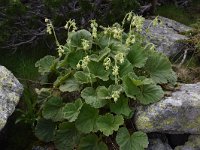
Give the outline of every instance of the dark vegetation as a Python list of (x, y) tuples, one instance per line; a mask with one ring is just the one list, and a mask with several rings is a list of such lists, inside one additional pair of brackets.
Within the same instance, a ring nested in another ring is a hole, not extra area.
[[(153, 14), (167, 17), (175, 20), (195, 28), (191, 36), (190, 40), (186, 41), (190, 46), (194, 46), (195, 50), (189, 53), (184, 65), (178, 69), (179, 77), (186, 82), (195, 82), (200, 81), (200, 71), (199, 67), (200, 57), (200, 28), (199, 30), (200, 23), (198, 20), (200, 17), (200, 4), (199, 0), (192, 0), (192, 3), (186, 4), (169, 1), (166, 0), (158, 1), (160, 5), (157, 5), (157, 1), (115, 0), (111, 1), (107, 0), (28, 0), (1, 0), (0, 3), (0, 65), (3, 65), (13, 72), (20, 82), (24, 84), (25, 90), (23, 97), (18, 106), (19, 111), (16, 111), (9, 121), (9, 125), (5, 129), (0, 136), (6, 138), (0, 139), (0, 145), (6, 150), (15, 150), (30, 149), (34, 145), (43, 145), (43, 143), (37, 141), (31, 131), (35, 121), (35, 104), (37, 97), (33, 90), (36, 88), (41, 87), (42, 84), (35, 64), (36, 61), (48, 54), (52, 55), (56, 54), (55, 47), (55, 43), (52, 37), (46, 34), (46, 25), (43, 19), (48, 18), (52, 20), (58, 37), (60, 42), (64, 43), (67, 36), (64, 31), (63, 27), (70, 18), (75, 19), (79, 28), (86, 28), (90, 25), (89, 20), (96, 18), (98, 23), (105, 25), (110, 25), (113, 23), (121, 20), (127, 12), (132, 11), (136, 13), (145, 15), (146, 17)], [(16, 118), (20, 119), (24, 121), (14, 125)], [(3, 133), (9, 131), (6, 137)], [(21, 114), (25, 115), (20, 118)], [(24, 140), (24, 144), (20, 143)]]

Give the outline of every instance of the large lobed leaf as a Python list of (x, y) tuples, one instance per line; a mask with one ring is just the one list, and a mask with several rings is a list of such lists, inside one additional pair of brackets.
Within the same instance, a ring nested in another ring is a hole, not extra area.
[(46, 73), (50, 73), (51, 72), (54, 65), (56, 61), (56, 58), (53, 56), (48, 55), (44, 57), (36, 62), (35, 67), (38, 67), (38, 71), (41, 75), (45, 75)]
[[(86, 87), (83, 91), (82, 89), (81, 96), (85, 101), (85, 102), (95, 108), (100, 108), (106, 105), (107, 104), (107, 100), (105, 99), (100, 98), (97, 94), (96, 90), (91, 87)], [(97, 90), (99, 91), (98, 88)]]
[(74, 75), (75, 79), (80, 83), (82, 84), (87, 83), (91, 83), (96, 81), (96, 77), (95, 79), (94, 75), (87, 73), (83, 71), (77, 71)]
[(162, 89), (159, 85), (157, 85), (150, 80), (143, 78), (143, 80), (139, 80), (137, 79), (139, 78), (134, 75), (128, 74), (130, 75), (124, 76), (123, 81), (123, 85), (126, 95), (131, 98), (136, 99), (141, 103), (144, 104), (148, 104), (161, 100), (161, 99), (164, 95), (164, 93)]
[(129, 53), (128, 53), (127, 57), (131, 64), (135, 67), (140, 68), (144, 66), (146, 62), (147, 58), (146, 53), (145, 55), (145, 50), (139, 42), (137, 42), (131, 46), (130, 49)]
[(124, 121), (123, 117), (121, 115), (117, 115), (113, 116), (112, 114), (108, 113), (107, 114), (103, 116), (99, 116), (97, 120), (97, 127), (99, 131), (100, 129), (101, 133), (102, 131), (104, 135), (108, 136), (113, 134), (113, 132), (118, 130), (120, 125), (123, 125)]
[(116, 103), (112, 103), (110, 104), (110, 108), (111, 112), (112, 112), (118, 115), (123, 115), (127, 117), (130, 116), (131, 112), (132, 114), (132, 111), (129, 106), (128, 102), (128, 98), (127, 98), (123, 96), (121, 96), (117, 101)]
[(56, 122), (57, 121), (62, 121), (63, 117), (63, 108), (64, 104), (61, 98), (59, 97), (52, 97), (50, 98), (49, 98), (47, 102), (44, 104), (44, 108), (43, 109), (42, 114), (45, 119), (50, 119)]
[(119, 144), (120, 150), (145, 150), (143, 149), (147, 148), (148, 144), (148, 138), (146, 134), (142, 132), (138, 131), (139, 132), (134, 132), (131, 136), (128, 130), (124, 127), (120, 128), (117, 134), (116, 139), (118, 146)]
[(80, 100), (82, 99), (77, 99), (76, 101), (72, 103), (68, 103), (64, 106), (63, 111), (63, 117), (64, 119), (68, 119), (69, 122), (72, 122), (76, 120), (78, 116), (83, 105), (82, 101)]
[(55, 138), (54, 139), (56, 147), (59, 150), (70, 150), (74, 149), (77, 145), (79, 141), (80, 137), (80, 135), (76, 128), (75, 127), (73, 123), (64, 122), (59, 125), (59, 129), (56, 132)]
[(107, 146), (104, 142), (100, 141), (96, 135), (95, 134), (91, 134), (86, 136), (82, 138), (81, 137), (79, 148), (79, 150), (108, 150)]
[(59, 87), (60, 91), (64, 92), (68, 92), (79, 91), (80, 89), (80, 85), (78, 81), (73, 78), (71, 78), (67, 79), (64, 83), (65, 84), (63, 84)]
[(54, 135), (55, 135), (56, 127), (56, 123), (55, 123), (50, 120), (47, 120), (42, 118), (38, 120), (35, 130), (35, 133), (36, 137), (42, 141), (48, 142), (53, 141)]
[(99, 112), (98, 109), (96, 109), (90, 106), (91, 105), (84, 104), (78, 117), (78, 118), (75, 123), (78, 130), (79, 130), (84, 133), (89, 133), (93, 131), (96, 131), (97, 129), (96, 124), (96, 120), (98, 117)]
[(149, 54), (149, 56), (144, 68), (145, 70), (156, 83), (165, 83), (172, 82), (172, 83), (176, 81), (176, 76), (172, 69), (171, 63), (170, 62), (168, 58), (164, 54), (152, 51), (150, 51)]
[(92, 36), (90, 32), (84, 29), (80, 30), (79, 31), (70, 33), (69, 37), (70, 43), (72, 46), (80, 48), (82, 47), (82, 41), (83, 39), (89, 41), (90, 48), (92, 45)]
[(94, 77), (98, 78), (104, 81), (110, 80), (109, 79), (109, 72), (105, 70), (105, 68), (102, 63), (91, 61), (88, 65), (88, 66), (90, 73), (94, 75)]

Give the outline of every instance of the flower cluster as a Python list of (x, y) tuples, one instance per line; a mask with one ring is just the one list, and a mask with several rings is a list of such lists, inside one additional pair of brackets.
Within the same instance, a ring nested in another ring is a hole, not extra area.
[(71, 20), (67, 21), (65, 26), (64, 27), (64, 28), (69, 30), (72, 29), (72, 32), (75, 32), (77, 29), (75, 20), (69, 19)]
[(130, 34), (126, 40), (126, 44), (125, 42), (126, 46), (130, 46), (130, 45), (135, 43), (135, 35), (131, 34)]
[(107, 56), (104, 60), (103, 66), (104, 65), (106, 70), (108, 70), (110, 68), (111, 64), (111, 59), (108, 57)]
[(115, 76), (119, 75), (119, 68), (116, 64), (114, 67), (113, 65), (112, 74)]
[(113, 91), (111, 97), (112, 95), (112, 97), (114, 100), (114, 102), (117, 102), (118, 98), (119, 100), (120, 95), (120, 91), (116, 90), (117, 91)]
[(98, 23), (97, 25), (96, 20), (91, 20), (91, 24), (90, 25), (92, 29), (92, 35), (95, 39), (97, 36), (97, 31)]
[(64, 52), (64, 47), (63, 46), (59, 44), (57, 50), (58, 50), (58, 54), (60, 58), (63, 54)]
[(104, 32), (102, 32), (106, 35), (113, 35), (113, 38), (120, 40), (122, 36), (123, 31), (124, 30), (119, 27), (112, 26), (114, 27), (106, 27), (108, 28), (104, 27), (103, 30), (104, 28)]
[(136, 31), (141, 32), (142, 30), (145, 19), (141, 16), (134, 15), (132, 18), (131, 25), (131, 26), (136, 28)]
[(83, 47), (84, 50), (88, 50), (90, 46), (89, 41), (84, 39), (82, 39), (82, 43), (81, 43)]
[[(88, 55), (87, 56), (82, 59), (84, 60), (80, 60), (78, 64), (76, 66), (78, 70), (82, 68), (83, 69), (87, 68), (88, 64), (90, 61), (90, 59)], [(82, 62), (82, 64), (79, 63)]]
[(123, 53), (119, 53), (115, 55), (115, 60), (118, 61), (120, 61), (118, 62), (122, 64), (124, 61), (124, 54)]
[(52, 33), (52, 24), (50, 20), (46, 18), (45, 17), (45, 21), (47, 24), (47, 30), (46, 28), (47, 33), (51, 35)]

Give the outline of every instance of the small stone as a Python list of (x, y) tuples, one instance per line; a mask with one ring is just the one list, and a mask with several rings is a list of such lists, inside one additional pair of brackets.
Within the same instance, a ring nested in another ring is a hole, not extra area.
[(200, 83), (196, 83), (198, 84), (183, 84), (178, 91), (173, 92), (171, 96), (163, 98), (162, 100), (158, 102), (148, 106), (142, 106), (138, 108), (135, 117), (135, 124), (137, 129), (148, 133), (151, 132), (156, 132), (174, 134), (182, 134), (186, 133), (193, 134), (200, 134)]
[(23, 87), (10, 71), (5, 68), (4, 66), (0, 66), (0, 130), (4, 127), (6, 123), (9, 116), (14, 112), (15, 108), (18, 103), (23, 91)]

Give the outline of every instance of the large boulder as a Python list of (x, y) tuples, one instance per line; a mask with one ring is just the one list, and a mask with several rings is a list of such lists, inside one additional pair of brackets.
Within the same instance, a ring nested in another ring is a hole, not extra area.
[(154, 104), (147, 106), (143, 106), (139, 107), (135, 115), (135, 120), (136, 128), (145, 132), (157, 132), (173, 134), (181, 134), (185, 133), (196, 134), (200, 134), (200, 83), (196, 83), (198, 84), (183, 84), (178, 91), (173, 92), (171, 96), (170, 97), (166, 97), (162, 100)]
[(23, 91), (23, 87), (10, 71), (5, 68), (4, 66), (0, 66), (0, 130), (4, 127), (6, 123), (9, 116), (14, 112), (15, 108), (19, 101), (20, 97), (21, 96)]
[(153, 26), (152, 21), (151, 19), (146, 19), (144, 23), (144, 29), (147, 29), (148, 27), (148, 32), (145, 31), (147, 30), (143, 30), (143, 34), (147, 35), (147, 39), (155, 45), (157, 50), (164, 53), (168, 56), (173, 56), (184, 50), (185, 45), (182, 41), (181, 43), (180, 41), (188, 39), (185, 35), (181, 34), (183, 32), (190, 31), (192, 28), (189, 27), (173, 20), (163, 17), (158, 17), (158, 21), (159, 19), (161, 22), (159, 25), (155, 26)]

